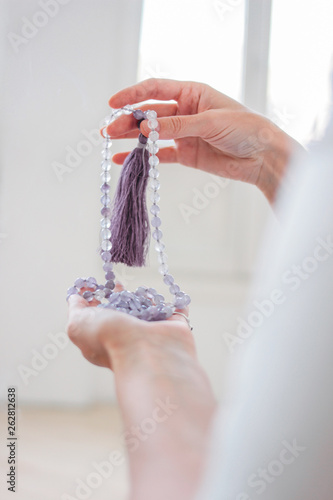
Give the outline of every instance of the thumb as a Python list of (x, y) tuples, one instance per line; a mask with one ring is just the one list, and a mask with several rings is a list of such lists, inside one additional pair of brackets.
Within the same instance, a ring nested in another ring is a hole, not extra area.
[[(189, 137), (201, 137), (203, 138), (208, 135), (211, 128), (211, 119), (210, 112), (209, 111), (191, 115), (177, 115), (169, 117), (162, 117), (157, 119), (159, 126), (155, 129), (158, 131), (160, 139), (175, 139)], [(140, 130), (146, 137), (151, 133), (146, 119), (141, 123)]]

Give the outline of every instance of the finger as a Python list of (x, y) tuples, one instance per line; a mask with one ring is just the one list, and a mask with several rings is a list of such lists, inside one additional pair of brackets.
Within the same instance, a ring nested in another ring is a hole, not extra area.
[[(163, 148), (159, 150), (158, 155), (160, 163), (177, 163), (177, 149), (174, 147), (170, 147), (166, 148)], [(123, 153), (119, 153), (115, 154), (112, 158), (112, 161), (116, 164), (122, 165), (124, 162), (127, 156), (130, 152), (121, 152)]]
[[(109, 135), (113, 138), (121, 136), (130, 132), (136, 132), (138, 135), (138, 129), (137, 125), (138, 121), (132, 115), (124, 115), (117, 119), (108, 126), (106, 130)], [(139, 108), (143, 111), (152, 110), (156, 111), (157, 115), (165, 117), (172, 116), (176, 114), (178, 110), (178, 107), (176, 103), (164, 103), (160, 104), (143, 105)]]
[(68, 310), (68, 315), (70, 316), (77, 312), (78, 310), (83, 309), (89, 306), (89, 303), (82, 296), (77, 294), (74, 294), (69, 297), (68, 302), (69, 309)]
[[(177, 101), (184, 88), (189, 85), (189, 82), (179, 81), (164, 79), (148, 79), (137, 84), (126, 88), (118, 92), (111, 97), (109, 101), (109, 105), (114, 108), (118, 108), (128, 104), (140, 103), (149, 99), (166, 100), (175, 100)], [(191, 86), (196, 85), (191, 82)]]
[[(158, 132), (160, 139), (176, 139), (188, 137), (200, 137), (204, 139), (212, 135), (212, 128), (214, 131), (214, 125), (212, 121), (214, 111), (210, 110), (211, 111), (206, 111), (199, 114), (187, 115), (179, 115), (168, 117), (157, 118), (159, 126)], [(146, 136), (148, 136), (150, 131), (146, 120), (141, 123), (140, 130)]]
[(117, 281), (115, 284), (114, 292), (120, 292), (124, 290), (124, 286), (119, 282)]

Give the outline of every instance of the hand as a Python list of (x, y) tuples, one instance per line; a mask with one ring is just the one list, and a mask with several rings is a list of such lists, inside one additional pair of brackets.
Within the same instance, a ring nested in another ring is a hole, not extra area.
[[(164, 148), (159, 151), (159, 158), (162, 163), (179, 163), (232, 179), (244, 181), (257, 185), (271, 202), (273, 201), (292, 151), (300, 145), (266, 118), (249, 110), (241, 104), (208, 86), (200, 83), (158, 79), (149, 79), (119, 92), (112, 96), (109, 103), (114, 109), (129, 104), (134, 104), (150, 99), (164, 101), (175, 100), (175, 103), (157, 103), (139, 106), (141, 110), (154, 109), (158, 114), (160, 139), (174, 139), (177, 146)], [(133, 138), (138, 136), (137, 122), (131, 114), (120, 118), (108, 126), (107, 131), (112, 138)], [(128, 152), (114, 155), (114, 163), (122, 164)], [(149, 131), (147, 122), (143, 121), (140, 128), (142, 133), (148, 137)]]
[[(72, 295), (69, 299), (69, 316), (67, 331), (71, 340), (81, 351), (84, 357), (93, 364), (113, 369), (112, 359), (115, 355), (126, 350), (129, 356), (142, 345), (151, 343), (155, 345), (160, 344), (161, 349), (175, 344), (195, 358), (195, 351), (193, 337), (185, 319), (179, 315), (173, 315), (167, 321), (149, 322), (141, 320), (124, 313), (96, 307), (98, 302), (89, 303), (81, 295)], [(188, 308), (178, 311), (188, 315)], [(121, 291), (122, 287), (117, 285), (116, 291)]]

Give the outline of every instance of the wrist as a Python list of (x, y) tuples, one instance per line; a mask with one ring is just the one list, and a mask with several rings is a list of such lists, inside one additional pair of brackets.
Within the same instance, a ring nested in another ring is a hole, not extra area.
[(274, 124), (269, 125), (260, 130), (261, 140), (265, 147), (263, 158), (263, 162), (257, 184), (257, 186), (263, 193), (271, 204), (275, 201), (277, 193), (284, 179), (291, 157), (296, 150), (303, 147), (296, 141)]

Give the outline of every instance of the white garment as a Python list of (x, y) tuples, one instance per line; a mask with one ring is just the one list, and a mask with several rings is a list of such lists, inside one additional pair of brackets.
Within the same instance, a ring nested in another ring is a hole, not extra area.
[[(228, 411), (222, 408), (217, 415), (212, 435), (212, 450), (198, 500), (333, 500), (333, 119), (321, 144), (314, 146), (306, 159), (291, 167), (291, 172), (297, 171), (297, 190), (283, 194), (277, 207), (282, 229), (279, 237), (269, 236), (265, 248), (262, 266), (253, 294), (259, 302), (270, 297), (275, 288), (281, 303), (273, 307), (266, 303), (266, 318), (262, 313), (262, 325), (240, 345), (235, 345), (235, 364), (230, 379), (237, 379), (231, 390), (232, 405)], [(245, 321), (255, 308), (251, 299), (249, 309), (244, 315)], [(260, 322), (260, 314), (251, 318)]]

